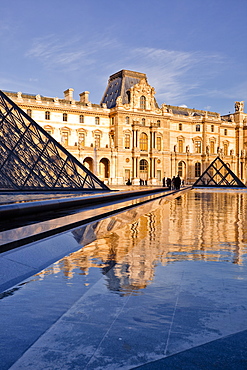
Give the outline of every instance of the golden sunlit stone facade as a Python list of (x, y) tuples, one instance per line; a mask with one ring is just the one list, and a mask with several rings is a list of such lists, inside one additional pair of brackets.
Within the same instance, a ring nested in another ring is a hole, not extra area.
[(214, 159), (219, 156), (245, 184), (247, 180), (247, 160), (246, 156), (247, 142), (247, 116), (244, 112), (244, 102), (235, 102), (235, 113), (222, 116), (218, 113), (163, 104), (160, 108), (156, 101), (154, 88), (150, 86), (144, 73), (122, 70), (110, 76), (107, 87), (100, 104), (94, 104), (90, 102), (88, 91), (81, 93), (79, 101), (74, 99), (72, 88), (65, 90), (63, 99), (46, 97), (21, 93), (5, 92), (12, 100), (96, 175), (108, 185), (123, 185), (129, 178), (133, 185), (139, 185), (141, 179), (144, 184), (153, 185), (162, 185), (162, 177), (171, 177), (179, 174), (187, 184), (193, 184), (196, 180)]

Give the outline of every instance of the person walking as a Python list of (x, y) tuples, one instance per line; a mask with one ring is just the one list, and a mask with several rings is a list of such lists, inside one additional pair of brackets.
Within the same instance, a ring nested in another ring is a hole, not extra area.
[(166, 180), (166, 184), (169, 190), (171, 189), (171, 178), (168, 177)]

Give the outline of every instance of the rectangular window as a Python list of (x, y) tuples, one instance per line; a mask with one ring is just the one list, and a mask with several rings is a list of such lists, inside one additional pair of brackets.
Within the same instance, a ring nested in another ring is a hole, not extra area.
[(183, 140), (178, 140), (178, 151), (179, 153), (183, 153)]
[(211, 141), (210, 144), (210, 154), (214, 154), (215, 152), (215, 145), (214, 141)]
[(84, 123), (84, 116), (82, 115), (79, 116), (79, 121), (80, 123)]
[(201, 131), (201, 126), (197, 124), (196, 126), (196, 130), (197, 132)]
[(125, 169), (125, 181), (131, 180), (130, 179), (130, 169)]
[(95, 134), (95, 146), (96, 148), (100, 148), (100, 141), (101, 137), (100, 134)]
[(214, 125), (211, 125), (211, 132), (214, 132)]
[(196, 141), (195, 144), (195, 152), (197, 153), (201, 153), (202, 149), (201, 141)]
[(66, 121), (67, 123), (68, 117), (67, 113), (63, 113), (63, 121)]
[(131, 135), (127, 134), (125, 136), (125, 149), (130, 149), (130, 136)]
[(158, 181), (161, 181), (161, 170), (157, 170), (157, 175)]
[(98, 125), (100, 124), (100, 118), (99, 117), (95, 117), (95, 124)]
[(227, 156), (228, 154), (228, 145), (226, 144), (223, 145), (224, 155)]
[(85, 133), (81, 132), (79, 132), (78, 137), (78, 142), (80, 147), (84, 147), (85, 145)]
[(115, 122), (113, 121), (115, 121), (113, 116), (112, 118), (111, 116), (111, 125), (114, 125)]
[(61, 142), (63, 146), (68, 146), (69, 137), (69, 133), (66, 131), (62, 131), (61, 136)]
[(32, 117), (32, 110), (31, 109), (27, 109), (27, 115), (30, 117)]
[(50, 113), (51, 112), (47, 111), (45, 113), (45, 118), (46, 120), (50, 120)]
[(182, 131), (182, 123), (179, 123), (179, 130)]
[(162, 150), (161, 145), (161, 137), (157, 137), (156, 141), (157, 140), (156, 142), (157, 146), (157, 150), (160, 151)]
[(224, 129), (224, 135), (227, 135), (227, 129)]

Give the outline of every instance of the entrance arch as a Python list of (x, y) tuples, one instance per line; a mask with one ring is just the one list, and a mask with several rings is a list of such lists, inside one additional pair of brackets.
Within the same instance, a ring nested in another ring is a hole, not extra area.
[(93, 164), (93, 159), (89, 157), (86, 157), (83, 161), (83, 165), (92, 172), (93, 172), (93, 167), (94, 169)]
[(141, 159), (140, 162), (139, 167), (140, 175), (140, 179), (144, 180), (144, 181), (148, 179), (148, 161), (144, 159)]
[(99, 176), (104, 179), (108, 179), (110, 176), (110, 161), (106, 158), (102, 158), (99, 163)]

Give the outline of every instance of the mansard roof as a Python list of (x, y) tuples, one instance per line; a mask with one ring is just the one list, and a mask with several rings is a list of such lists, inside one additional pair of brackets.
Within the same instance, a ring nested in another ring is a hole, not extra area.
[(138, 72), (126, 70), (122, 70), (114, 74), (109, 77), (108, 84), (105, 92), (101, 101), (101, 104), (106, 104), (108, 108), (112, 108), (116, 106), (116, 99), (121, 96), (123, 104), (128, 104), (128, 99), (127, 92), (130, 88), (138, 83), (143, 79), (147, 80), (146, 74)]

